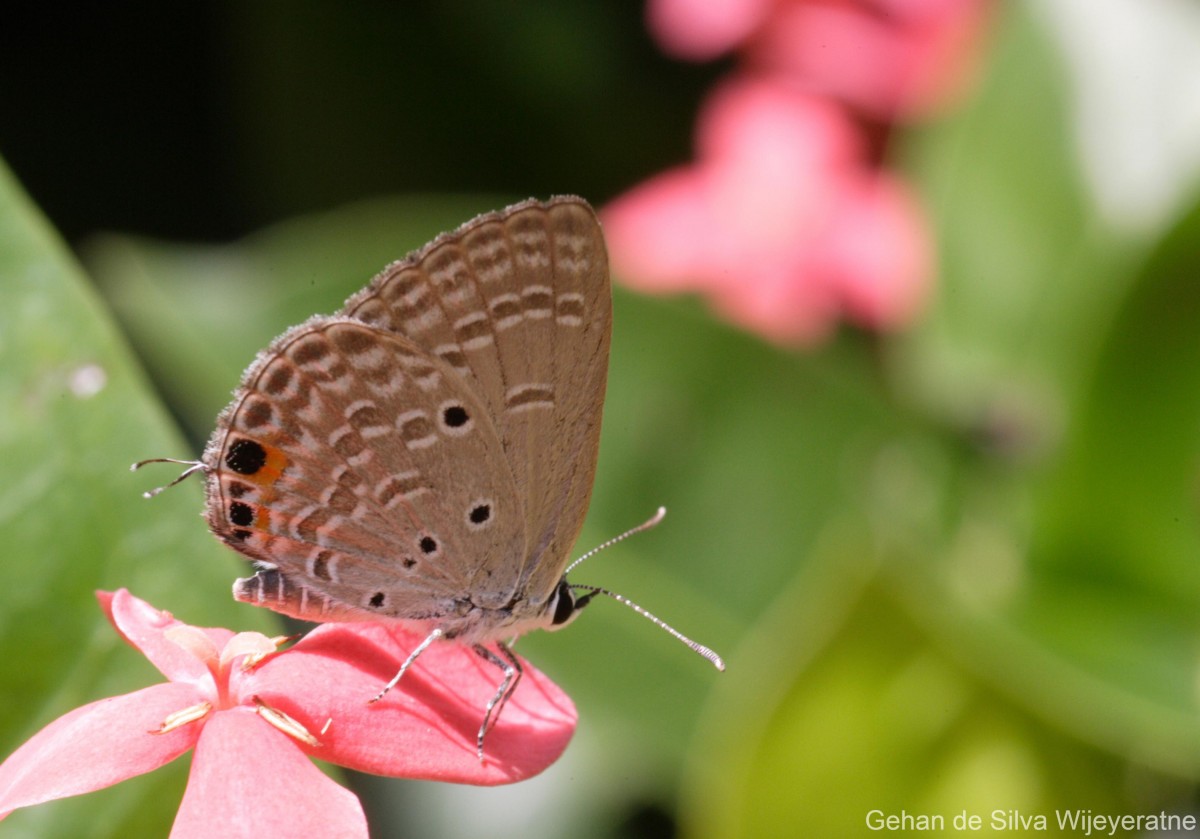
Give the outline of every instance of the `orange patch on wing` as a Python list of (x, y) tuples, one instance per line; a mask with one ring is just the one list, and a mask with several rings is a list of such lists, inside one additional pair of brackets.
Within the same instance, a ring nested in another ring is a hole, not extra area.
[(268, 444), (260, 443), (266, 455), (265, 463), (260, 469), (251, 475), (243, 475), (242, 478), (265, 488), (273, 485), (280, 477), (289, 462), (287, 457), (282, 450)]

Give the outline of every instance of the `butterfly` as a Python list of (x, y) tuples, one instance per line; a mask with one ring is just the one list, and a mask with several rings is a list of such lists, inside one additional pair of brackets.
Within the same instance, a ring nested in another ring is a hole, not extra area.
[[(474, 219), (385, 268), (334, 315), (313, 317), (274, 340), (250, 365), (203, 453), (173, 484), (198, 471), (206, 477), (206, 521), (216, 537), (255, 563), (255, 574), (234, 582), (234, 598), (308, 621), (402, 621), (417, 624), (428, 633), (376, 700), (396, 684), (424, 649), (439, 640), (465, 644), (504, 673), (486, 709), (476, 742), (481, 760), (485, 734), (521, 678), (521, 664), (507, 642), (533, 629), (559, 629), (570, 623), (597, 593), (612, 597), (646, 616), (723, 670), (720, 657), (613, 591), (567, 582), (568, 558), (587, 513), (596, 468), (612, 326), (612, 303), (606, 249), (599, 221), (587, 201), (566, 195), (543, 202), (531, 200)], [(658, 523), (660, 513), (612, 542)]]

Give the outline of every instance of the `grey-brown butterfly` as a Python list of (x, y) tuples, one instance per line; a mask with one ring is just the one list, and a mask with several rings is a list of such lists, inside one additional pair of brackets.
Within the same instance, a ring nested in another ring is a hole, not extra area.
[(417, 622), (429, 633), (375, 700), (394, 686), (423, 650), (439, 639), (467, 644), (505, 674), (483, 714), (476, 747), (482, 760), (485, 733), (520, 679), (520, 664), (507, 643), (528, 630), (565, 627), (597, 593), (611, 597), (643, 614), (723, 670), (722, 659), (618, 594), (567, 581), (568, 555), (584, 523), (596, 467), (610, 343), (612, 308), (605, 244), (597, 217), (585, 200), (568, 196), (523, 203), (476, 218), (386, 268), (332, 316), (317, 316), (281, 335), (251, 363), (199, 461), (175, 481), (199, 470), (206, 474), (206, 518), (214, 535), (256, 563), (256, 574), (234, 583), (234, 598), (309, 621), (390, 620)]

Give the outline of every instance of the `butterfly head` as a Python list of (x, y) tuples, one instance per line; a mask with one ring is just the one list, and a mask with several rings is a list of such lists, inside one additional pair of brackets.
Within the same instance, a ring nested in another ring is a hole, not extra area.
[(581, 597), (576, 597), (574, 589), (564, 575), (547, 605), (546, 615), (550, 616), (550, 621), (545, 628), (549, 631), (556, 631), (570, 624), (594, 596), (594, 592), (590, 592)]

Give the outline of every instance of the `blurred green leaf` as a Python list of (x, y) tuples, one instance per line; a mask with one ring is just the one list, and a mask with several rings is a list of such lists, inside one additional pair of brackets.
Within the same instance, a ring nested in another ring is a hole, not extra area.
[(1040, 493), (1030, 548), (1030, 586), (1013, 604), (1018, 621), (1046, 646), (1113, 690), (1109, 714), (1064, 715), (1091, 725), (1100, 741), (1193, 776), (1200, 776), (1200, 703), (1195, 678), (1200, 628), (1200, 522), (1197, 518), (1200, 441), (1200, 259), (1195, 244), (1200, 236), (1200, 208), (1198, 204), (1136, 272), (1134, 285), (1105, 339), (1067, 430), (1062, 457)]
[[(1186, 221), (1143, 266), (1144, 243), (1116, 237), (1095, 214), (1078, 177), (1053, 51), (1027, 17), (1013, 10), (998, 34), (996, 59), (978, 97), (958, 116), (925, 130), (910, 155), (930, 197), (942, 247), (943, 273), (934, 310), (923, 327), (884, 347), (893, 402), (855, 460), (836, 471), (859, 491), (815, 521), (805, 560), (733, 656), (750, 672), (719, 685), (690, 754), (683, 806), (690, 834), (701, 836), (843, 835), (864, 831), (866, 812), (982, 813), (987, 827), (994, 809), (1041, 813), (1073, 808), (1141, 812), (1178, 808), (1182, 789), (1200, 774), (1196, 679), (1198, 556), (1196, 502), (1200, 410), (1196, 217)], [(1127, 788), (1130, 774), (1140, 778), (1136, 796)]]
[[(911, 618), (884, 586), (846, 575), (850, 557), (830, 558), (843, 574), (845, 622), (819, 640), (804, 630), (805, 616), (830, 609), (798, 588), (772, 612), (772, 634), (761, 633), (746, 654), (762, 653), (746, 682), (726, 691), (692, 760), (694, 785), (686, 805), (691, 836), (729, 838), (809, 835), (838, 836), (866, 834), (869, 815), (941, 815), (945, 830), (930, 830), (931, 835), (961, 835), (972, 831), (953, 829), (954, 815), (979, 815), (986, 833), (993, 833), (997, 810), (1004, 825), (1013, 810), (1028, 818), (1043, 816), (1056, 834), (1055, 810), (1090, 808), (1098, 812), (1122, 812), (1127, 770), (1119, 758), (1102, 756), (1055, 729), (972, 674)], [(781, 673), (774, 650), (786, 637), (797, 666)]]
[(912, 133), (903, 151), (927, 201), (939, 250), (941, 279), (927, 322), (897, 342), (896, 391), (952, 425), (1021, 434), (1021, 445), (1042, 446), (1059, 431), (1065, 399), (1095, 350), (1097, 331), (1123, 293), (1139, 248), (1118, 235), (1100, 219), (1082, 181), (1077, 154), (1070, 142), (1069, 106), (1061, 59), (1025, 5), (1006, 6), (993, 39), (988, 75), (960, 113)]
[[(194, 481), (148, 502), (140, 492), (174, 477), (175, 471), (129, 474), (131, 461), (178, 451), (180, 447), (163, 412), (149, 394), (142, 374), (75, 262), (7, 171), (0, 167), (0, 457), (5, 477), (0, 516), (6, 554), (6, 582), (0, 589), (0, 626), (5, 654), (0, 662), (0, 734), (6, 754), (41, 726), (78, 705), (162, 680), (137, 651), (124, 644), (103, 616), (93, 591), (123, 587), (192, 623), (262, 629), (273, 623), (259, 611), (235, 605), (227, 592), (239, 565), (205, 533), (199, 522), (200, 486)], [(180, 798), (186, 762), (92, 797), (57, 802), (13, 814), (5, 823), (6, 829), (41, 835), (99, 836), (164, 834)]]
[(952, 482), (941, 487), (944, 528), (920, 549), (910, 534), (905, 553), (925, 558), (904, 581), (913, 591), (913, 608), (989, 680), (1004, 685), (1035, 713), (1095, 745), (1168, 772), (1195, 776), (1200, 769), (1194, 672), (1200, 568), (1194, 493), (1200, 408), (1197, 368), (1196, 220), (1187, 221), (1144, 265), (1146, 246), (1108, 230), (1084, 193), (1068, 133), (1054, 53), (1025, 14), (1009, 14), (990, 77), (972, 107), (959, 118), (927, 135), (926, 166), (940, 153), (971, 164), (930, 169), (946, 182), (931, 181), (943, 229), (946, 276), (934, 320), (911, 338), (901, 356), (899, 391), (917, 399), (944, 431), (942, 445)]

